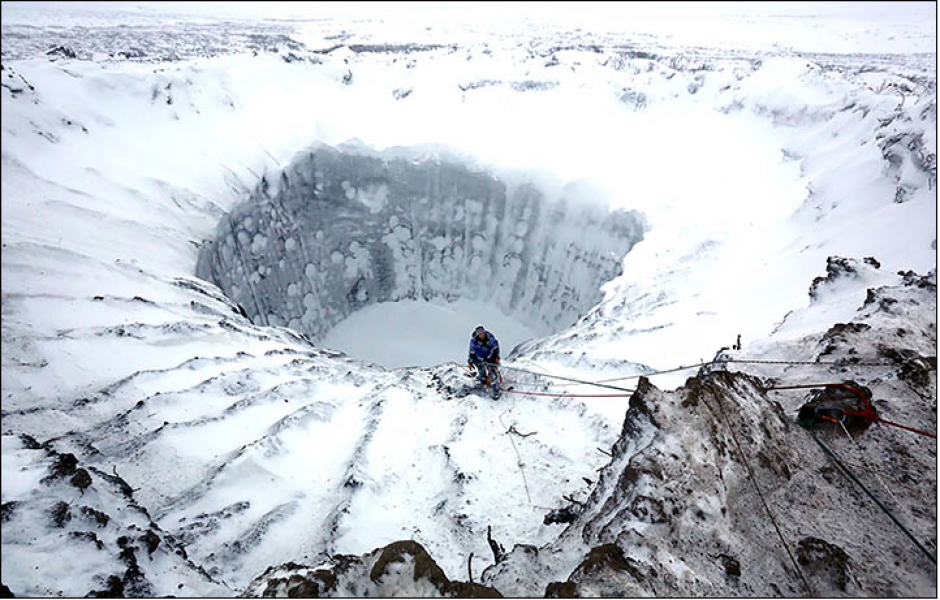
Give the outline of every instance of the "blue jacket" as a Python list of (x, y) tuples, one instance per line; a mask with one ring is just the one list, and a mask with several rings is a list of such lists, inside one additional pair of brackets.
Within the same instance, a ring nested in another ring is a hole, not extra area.
[(468, 362), (474, 362), (481, 361), (488, 362), (493, 361), (499, 358), (499, 345), (497, 340), (493, 334), (487, 331), (485, 341), (481, 342), (474, 336), (470, 339)]

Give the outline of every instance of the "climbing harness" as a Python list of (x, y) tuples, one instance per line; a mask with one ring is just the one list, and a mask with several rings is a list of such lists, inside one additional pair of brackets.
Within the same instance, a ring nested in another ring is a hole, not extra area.
[(837, 420), (844, 420), (844, 416), (854, 416), (875, 422), (886, 424), (913, 432), (928, 437), (937, 438), (936, 434), (931, 433), (881, 418), (876, 415), (873, 408), (862, 391), (852, 386), (842, 383), (821, 383), (819, 384), (813, 384), (790, 386), (773, 386), (764, 388), (764, 391), (768, 391), (802, 389), (807, 389), (829, 387), (835, 387), (847, 390), (858, 396), (861, 400), (864, 408), (860, 411), (855, 411), (832, 407), (817, 407), (817, 411), (824, 408), (838, 414)]

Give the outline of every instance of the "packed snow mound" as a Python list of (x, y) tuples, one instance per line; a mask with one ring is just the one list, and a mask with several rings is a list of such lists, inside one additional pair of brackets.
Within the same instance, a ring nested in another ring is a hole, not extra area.
[(342, 151), (322, 146), (300, 154), (283, 173), (264, 177), (250, 197), (223, 217), (215, 237), (201, 247), (196, 275), (217, 285), (259, 324), (287, 326), (318, 341), (337, 323), (366, 305), (403, 300), (481, 300), (492, 304), (542, 335), (568, 327), (601, 299), (601, 285), (621, 274), (622, 257), (642, 238), (643, 222), (637, 212), (607, 211), (604, 201), (573, 183), (564, 187), (557, 198), (549, 198), (532, 183), (509, 184), (483, 171), (473, 170), (453, 160), (419, 159), (416, 151), (393, 150), (384, 154)]

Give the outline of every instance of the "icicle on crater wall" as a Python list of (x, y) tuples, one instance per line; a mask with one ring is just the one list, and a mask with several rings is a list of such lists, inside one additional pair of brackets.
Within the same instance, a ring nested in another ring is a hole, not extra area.
[(601, 285), (621, 273), (622, 257), (643, 237), (642, 215), (631, 211), (610, 211), (596, 203), (582, 202), (570, 186), (551, 201), (531, 183), (509, 187), (495, 176), (442, 160), (418, 161), (394, 154), (370, 155), (319, 147), (298, 157), (273, 183), (264, 178), (249, 199), (232, 210), (218, 225), (215, 239), (206, 241), (199, 252), (196, 275), (217, 284), (229, 297), (243, 306), (254, 323), (289, 327), (316, 340), (349, 315), (371, 303), (413, 299), (470, 299), (490, 302), (525, 325), (546, 335), (570, 326), (602, 298)]

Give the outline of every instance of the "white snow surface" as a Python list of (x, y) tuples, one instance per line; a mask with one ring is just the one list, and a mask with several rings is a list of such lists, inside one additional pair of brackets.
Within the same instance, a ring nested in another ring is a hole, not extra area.
[[(698, 363), (743, 336), (743, 357), (808, 360), (794, 341), (852, 317), (870, 287), (898, 283), (900, 270), (936, 269), (936, 16), (934, 3), (635, 3), (559, 5), (553, 14), (520, 2), (509, 6), (405, 5), (389, 13), (368, 3), (67, 3), (2, 3), (2, 501), (4, 505), (2, 581), (17, 595), (83, 596), (124, 571), (117, 539), (150, 529), (186, 545), (186, 561), (164, 540), (149, 562), (137, 551), (153, 595), (233, 595), (268, 566), (292, 560), (316, 565), (327, 554), (361, 554), (400, 538), (420, 541), (451, 578), (464, 578), (468, 553), (488, 562), (487, 525), (504, 540), (541, 546), (555, 541), (563, 526), (542, 524), (542, 516), (569, 495), (584, 500), (621, 428), (628, 398), (553, 398), (506, 394), (501, 401), (451, 393), (469, 381), (460, 368), (472, 326), (483, 323), (500, 338), (507, 379), (522, 391), (614, 394), (510, 371), (512, 367), (593, 381)], [(638, 210), (649, 220), (646, 235), (623, 259), (623, 274), (603, 286), (604, 299), (572, 327), (544, 338), (479, 303), (371, 305), (316, 344), (285, 328), (254, 325), (212, 284), (194, 278), (198, 247), (266, 175), (273, 178), (311, 145), (353, 142), (377, 150), (406, 145), (458, 157), (498, 175), (522, 172), (547, 193), (586, 180), (611, 209)], [(93, 526), (75, 517), (64, 527), (49, 524), (48, 511), (57, 500), (92, 506), (112, 517), (98, 535), (106, 550), (97, 554), (77, 535)], [(882, 266), (828, 287), (812, 307), (806, 291), (833, 255), (876, 258)], [(54, 459), (43, 450), (28, 448), (21, 434), (75, 457), (92, 473), (92, 487), (82, 492), (64, 482), (41, 483)], [(119, 474), (133, 489), (138, 511), (100, 473)], [(650, 377), (660, 389), (676, 388), (693, 370)], [(561, 570), (546, 577), (563, 582), (575, 556), (557, 559)], [(60, 43), (77, 51), (77, 58), (43, 54)], [(410, 336), (405, 350), (393, 341), (403, 329)]]

